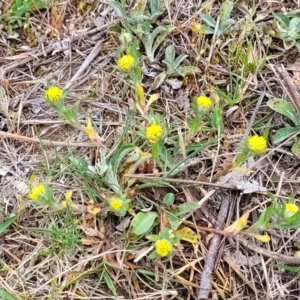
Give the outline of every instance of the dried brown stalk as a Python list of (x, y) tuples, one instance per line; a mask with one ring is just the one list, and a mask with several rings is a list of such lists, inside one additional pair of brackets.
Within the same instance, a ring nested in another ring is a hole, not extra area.
[[(204, 268), (201, 277), (200, 286), (197, 295), (197, 300), (207, 300), (212, 286), (212, 275), (214, 268), (216, 257), (219, 251), (219, 245), (221, 241), (222, 236), (218, 234), (215, 234), (211, 241), (210, 245), (205, 262)], [(229, 208), (230, 201), (228, 196), (223, 192), (223, 197), (216, 225), (216, 229), (219, 230), (223, 227), (224, 223), (225, 223)]]

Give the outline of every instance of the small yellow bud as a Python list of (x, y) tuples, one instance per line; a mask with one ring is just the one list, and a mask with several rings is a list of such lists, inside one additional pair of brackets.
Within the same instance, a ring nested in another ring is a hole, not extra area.
[(172, 252), (173, 248), (172, 244), (167, 240), (165, 239), (160, 239), (162, 240), (158, 240), (155, 244), (157, 254), (162, 257), (166, 257), (167, 256)]
[(286, 203), (285, 206), (285, 212), (284, 214), (286, 218), (289, 217), (290, 217), (297, 213), (299, 210), (298, 206), (292, 203)]
[(205, 96), (200, 96), (196, 98), (196, 101), (198, 105), (199, 106), (205, 109), (209, 109), (212, 105), (212, 102), (210, 98)]
[(57, 102), (61, 100), (62, 100), (63, 92), (63, 90), (56, 86), (52, 86), (47, 89), (46, 90), (44, 94), (46, 99), (51, 102)]
[(264, 152), (267, 146), (267, 142), (265, 138), (262, 136), (254, 135), (248, 139), (248, 146), (250, 151), (257, 152)]
[(126, 55), (122, 56), (118, 61), (118, 64), (119, 68), (126, 71), (130, 70), (134, 63), (134, 58), (130, 55)]
[(146, 128), (146, 138), (152, 143), (157, 143), (162, 136), (163, 132), (163, 127), (157, 124), (152, 124)]
[(38, 200), (38, 198), (42, 195), (45, 190), (45, 186), (41, 184), (39, 184), (39, 185), (31, 189), (31, 190), (29, 194), (29, 199), (34, 200)]
[(114, 198), (110, 200), (110, 206), (113, 211), (118, 211), (122, 208), (123, 204), (123, 201), (121, 199), (117, 198)]

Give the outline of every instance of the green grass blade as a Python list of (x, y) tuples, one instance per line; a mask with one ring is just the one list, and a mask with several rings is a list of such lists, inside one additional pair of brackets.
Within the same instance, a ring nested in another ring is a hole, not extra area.
[(1, 224), (0, 225), (0, 234), (4, 232), (17, 218), (17, 215), (14, 216), (9, 218), (4, 222)]

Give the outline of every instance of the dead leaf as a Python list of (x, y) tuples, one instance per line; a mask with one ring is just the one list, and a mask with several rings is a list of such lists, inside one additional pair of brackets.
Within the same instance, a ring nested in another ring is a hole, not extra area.
[(262, 242), (269, 242), (271, 238), (270, 237), (269, 235), (265, 234), (266, 235), (252, 234), (248, 234), (247, 232), (247, 235), (249, 235), (253, 237)]
[(174, 232), (175, 234), (180, 236), (180, 239), (191, 243), (194, 244), (196, 244), (198, 241), (198, 234), (191, 229), (192, 228), (186, 227), (182, 227)]
[(182, 87), (183, 81), (181, 81), (176, 78), (172, 79), (168, 79), (167, 78), (166, 83), (172, 87), (172, 89), (177, 90), (181, 88)]
[(247, 212), (242, 215), (242, 216), (229, 226), (228, 227), (224, 229), (224, 231), (229, 233), (233, 235), (237, 234), (238, 233), (247, 225), (247, 221), (249, 217), (250, 212), (248, 210)]
[(257, 181), (253, 179), (254, 180), (248, 181), (243, 181), (245, 180), (237, 181), (236, 183), (236, 187), (240, 190), (242, 190), (244, 194), (246, 194), (253, 193), (258, 191), (262, 192), (266, 192), (267, 190), (266, 188), (261, 186)]
[(179, 108), (184, 110), (188, 110), (190, 106), (189, 93), (187, 90), (180, 89), (178, 92), (178, 96), (176, 98), (177, 104)]

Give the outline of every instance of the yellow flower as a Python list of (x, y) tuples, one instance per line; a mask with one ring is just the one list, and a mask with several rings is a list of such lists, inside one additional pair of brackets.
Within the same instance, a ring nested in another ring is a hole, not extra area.
[(118, 65), (120, 69), (128, 71), (133, 66), (134, 62), (134, 58), (130, 55), (125, 55), (121, 57), (118, 61)]
[(59, 101), (62, 99), (63, 94), (63, 90), (56, 86), (51, 86), (53, 87), (49, 87), (45, 92), (45, 96), (50, 102), (54, 102)]
[(161, 137), (163, 133), (163, 129), (160, 125), (156, 124), (152, 124), (146, 128), (146, 138), (152, 143), (157, 143)]
[(204, 31), (201, 26), (201, 24), (197, 23), (192, 23), (192, 29), (194, 33), (200, 35), (198, 36), (202, 37), (204, 33)]
[(197, 104), (202, 107), (206, 109), (210, 108), (212, 106), (212, 102), (210, 98), (202, 95), (196, 98), (196, 100)]
[(37, 199), (41, 196), (45, 189), (45, 186), (41, 184), (39, 184), (39, 185), (31, 189), (30, 193), (29, 194), (29, 199), (34, 200), (39, 200)]
[(71, 191), (66, 192), (65, 195), (65, 199), (67, 202), (71, 200), (73, 193), (72, 189)]
[(159, 240), (155, 243), (156, 251), (159, 256), (163, 257), (167, 256), (172, 252), (173, 248), (172, 244), (169, 241), (165, 239), (160, 239), (162, 240)]
[(297, 213), (299, 210), (298, 206), (294, 205), (296, 204), (290, 203), (286, 203), (285, 206), (285, 212), (284, 214), (286, 218), (289, 217), (290, 217)]
[(84, 131), (88, 136), (91, 140), (95, 139), (98, 135), (95, 131), (92, 125), (91, 120), (92, 119), (88, 119), (87, 121), (87, 125), (84, 129)]
[(248, 146), (251, 151), (258, 152), (264, 152), (267, 146), (267, 144), (266, 139), (262, 136), (254, 135), (248, 139)]
[(119, 211), (123, 205), (123, 201), (117, 198), (113, 198), (110, 202), (110, 206), (112, 210), (117, 211)]

